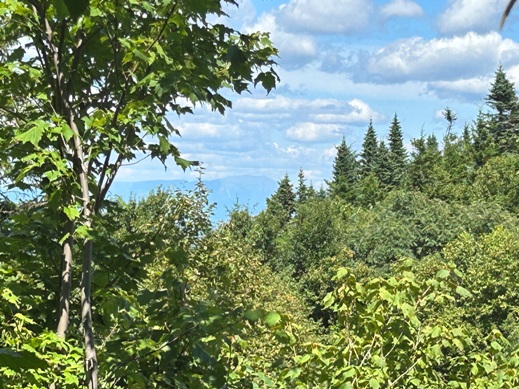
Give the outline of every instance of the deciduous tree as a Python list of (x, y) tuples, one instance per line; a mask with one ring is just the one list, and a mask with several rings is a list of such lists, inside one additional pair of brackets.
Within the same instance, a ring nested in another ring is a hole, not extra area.
[(60, 221), (61, 230), (62, 258), (57, 330), (59, 336), (64, 337), (68, 330), (74, 261), (72, 257), (74, 243), (82, 247), (81, 298), (81, 321), (84, 331), (86, 383), (89, 388), (96, 388), (98, 371), (93, 329), (91, 299), (93, 230), (107, 193), (121, 166), (139, 156), (157, 158), (164, 163), (169, 158), (184, 169), (195, 164), (182, 158), (179, 151), (170, 138), (179, 132), (167, 117), (191, 112), (195, 104), (207, 104), (221, 113), (232, 106), (230, 100), (224, 96), (224, 88), (240, 93), (248, 89), (251, 84), (259, 84), (269, 90), (275, 86), (278, 77), (273, 69), (275, 52), (266, 35), (259, 33), (243, 34), (213, 20), (212, 16), (225, 16), (223, 4), (237, 4), (232, 0), (208, 0), (192, 2), (151, 0), (139, 2), (127, 0), (116, 2), (96, 0), (58, 1), (14, 0), (0, 3), (0, 160), (9, 164), (4, 169), (12, 188), (37, 188)]

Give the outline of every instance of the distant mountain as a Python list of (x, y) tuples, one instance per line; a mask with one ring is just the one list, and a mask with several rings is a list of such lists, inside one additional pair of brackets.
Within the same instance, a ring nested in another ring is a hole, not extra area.
[[(209, 190), (209, 201), (216, 204), (212, 221), (215, 223), (227, 219), (227, 212), (233, 208), (236, 204), (245, 205), (254, 213), (258, 213), (266, 207), (266, 199), (274, 193), (278, 185), (276, 181), (264, 176), (245, 176), (235, 176), (212, 180), (202, 180)], [(128, 200), (130, 196), (134, 196), (138, 198), (146, 196), (152, 190), (160, 186), (167, 187), (173, 187), (182, 190), (189, 190), (194, 188), (196, 181), (174, 180), (157, 180), (153, 181), (129, 182), (121, 182), (115, 181), (111, 188), (110, 194), (121, 196), (124, 200)]]

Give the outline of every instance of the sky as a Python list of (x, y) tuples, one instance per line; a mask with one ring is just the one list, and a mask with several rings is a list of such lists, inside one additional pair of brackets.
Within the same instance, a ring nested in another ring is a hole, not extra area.
[[(172, 138), (185, 158), (201, 161), (205, 180), (241, 175), (262, 175), (279, 181), (286, 172), (296, 182), (298, 170), (302, 168), (308, 181), (318, 187), (331, 176), (336, 147), (344, 137), (353, 150), (360, 152), (364, 135), (371, 119), (379, 139), (385, 139), (394, 114), (398, 115), (407, 147), (411, 152), (410, 139), (433, 133), (440, 138), (445, 134), (447, 123), (441, 113), (448, 106), (458, 115), (454, 130), (460, 132), (464, 126), (474, 121), (480, 109), (486, 110), (485, 99), (498, 66), (502, 65), (510, 80), (519, 86), (519, 5), (513, 10), (503, 29), (499, 32), (499, 22), (507, 0), (238, 0), (239, 7), (228, 7), (226, 19), (218, 20), (242, 32), (267, 31), (279, 53), (276, 70), (282, 81), (269, 95), (259, 87), (241, 95), (229, 94), (234, 106), (223, 116), (207, 107), (197, 107), (193, 115), (169, 117), (181, 134), (181, 138)], [(139, 181), (163, 179), (194, 179), (199, 175), (195, 170), (184, 172), (170, 161), (166, 170), (158, 161), (147, 159), (138, 164), (122, 167), (118, 181)]]

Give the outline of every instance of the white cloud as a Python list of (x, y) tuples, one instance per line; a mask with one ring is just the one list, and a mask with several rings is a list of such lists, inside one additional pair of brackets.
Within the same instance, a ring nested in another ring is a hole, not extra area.
[(278, 143), (274, 142), (273, 145), (276, 150), (280, 153), (285, 154), (291, 157), (296, 158), (303, 156), (307, 156), (311, 155), (315, 153), (315, 149), (301, 146), (290, 145), (285, 147), (280, 146)]
[(483, 76), (481, 77), (476, 77), (468, 79), (463, 79), (451, 81), (434, 81), (429, 84), (431, 90), (443, 91), (442, 95), (450, 93), (454, 95), (459, 94), (472, 94), (481, 96), (486, 94), (489, 89), (491, 81), (492, 81), (490, 77)]
[(322, 124), (310, 122), (302, 122), (290, 127), (285, 134), (287, 139), (305, 142), (326, 142), (332, 139), (335, 139), (341, 136), (341, 126), (336, 124)]
[(365, 102), (359, 99), (354, 99), (347, 102), (350, 112), (345, 114), (331, 113), (318, 113), (311, 116), (312, 119), (321, 122), (330, 122), (349, 123), (364, 124), (368, 122), (372, 119), (376, 121), (383, 119), (383, 115), (375, 111)]
[(178, 128), (183, 138), (188, 139), (224, 138), (226, 140), (235, 138), (239, 138), (243, 133), (237, 125), (228, 125), (215, 124), (210, 122), (196, 123), (191, 122), (183, 124)]
[(406, 17), (413, 18), (421, 16), (425, 13), (424, 12), (420, 5), (413, 1), (409, 0), (392, 0), (381, 8), (381, 13), (384, 18), (399, 17)]
[(321, 156), (321, 158), (327, 161), (332, 161), (335, 157), (337, 154), (337, 149), (334, 145), (333, 147), (325, 148), (322, 153)]
[(372, 1), (368, 0), (348, 0), (334, 1), (312, 0), (291, 0), (289, 4), (280, 7), (279, 14), (279, 22), (284, 30), (290, 31), (323, 34), (352, 34), (363, 30), (368, 27), (373, 10)]
[(309, 62), (317, 58), (318, 52), (317, 46), (313, 38), (309, 35), (300, 33), (296, 34), (286, 31), (279, 26), (276, 16), (272, 13), (268, 14), (263, 14), (254, 25), (246, 28), (247, 32), (261, 31), (270, 33), (270, 38), (274, 45), (279, 50), (280, 62), (287, 67), (300, 67)]
[[(507, 78), (516, 85), (515, 86), (515, 87), (518, 92), (519, 90), (519, 65), (515, 65), (507, 69), (505, 69), (505, 73), (507, 74)], [(493, 77), (492, 80), (493, 82)]]
[(235, 109), (240, 111), (239, 116), (245, 115), (250, 119), (256, 119), (260, 120), (270, 115), (276, 118), (289, 119), (298, 119), (305, 118), (309, 121), (316, 122), (338, 124), (350, 123), (351, 124), (367, 124), (371, 118), (376, 121), (383, 120), (385, 116), (375, 110), (365, 102), (357, 98), (347, 101), (341, 101), (336, 99), (326, 98), (315, 99), (311, 100), (307, 99), (292, 99), (288, 97), (278, 95), (271, 98), (242, 98), (237, 101), (235, 105)]
[(472, 78), (495, 70), (496, 65), (503, 56), (519, 60), (519, 44), (507, 39), (503, 39), (499, 34), (494, 32), (482, 35), (471, 32), (463, 36), (457, 36), (449, 38), (439, 38), (428, 40), (418, 37), (401, 40), (390, 44), (380, 49), (364, 60), (366, 62), (357, 64), (357, 77), (367, 77), (380, 82), (404, 82), (413, 80), (428, 81), (435, 81), (440, 80), (447, 81), (462, 78)]
[(290, 110), (294, 109), (301, 104), (302, 100), (297, 100), (287, 97), (280, 95), (276, 95), (275, 97), (269, 98), (239, 98), (234, 105), (235, 110), (247, 110), (267, 112), (278, 111)]
[(450, 0), (447, 9), (438, 17), (438, 27), (441, 33), (457, 33), (470, 31), (485, 32), (492, 30), (497, 30), (501, 15), (509, 0)]
[(248, 24), (252, 22), (256, 15), (256, 10), (254, 5), (251, 0), (237, 0), (238, 5), (236, 6), (228, 3), (224, 3), (224, 10), (230, 18), (225, 22), (227, 23), (230, 21), (239, 21), (243, 24)]

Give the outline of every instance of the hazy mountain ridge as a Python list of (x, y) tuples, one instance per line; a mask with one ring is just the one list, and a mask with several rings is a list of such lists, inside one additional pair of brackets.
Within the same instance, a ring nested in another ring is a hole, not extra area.
[[(210, 192), (208, 198), (210, 203), (215, 203), (214, 214), (211, 220), (215, 223), (226, 219), (228, 211), (238, 204), (247, 206), (253, 213), (257, 213), (264, 209), (266, 205), (266, 199), (274, 193), (278, 185), (276, 181), (264, 176), (255, 176), (245, 175), (243, 176), (234, 176), (211, 180), (202, 180)], [(110, 195), (115, 196), (119, 196), (127, 201), (132, 196), (139, 198), (147, 195), (150, 191), (159, 187), (173, 187), (182, 190), (192, 190), (198, 181), (176, 180), (151, 180), (149, 181), (125, 182), (114, 182), (110, 191)]]

